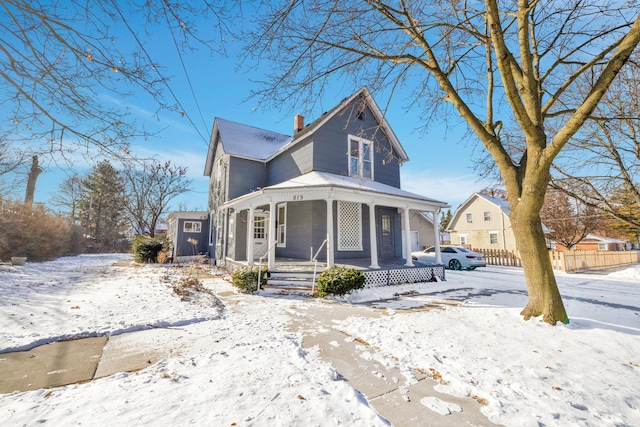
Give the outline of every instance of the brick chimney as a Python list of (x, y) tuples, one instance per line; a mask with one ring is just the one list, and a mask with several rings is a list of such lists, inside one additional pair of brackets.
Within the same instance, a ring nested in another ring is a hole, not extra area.
[(294, 134), (296, 134), (301, 131), (304, 127), (304, 118), (299, 112), (294, 118)]

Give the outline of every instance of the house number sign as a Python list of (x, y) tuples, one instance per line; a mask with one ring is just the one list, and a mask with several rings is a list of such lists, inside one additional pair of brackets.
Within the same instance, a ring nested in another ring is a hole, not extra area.
[(302, 194), (295, 194), (297, 195), (293, 195), (293, 199), (291, 200), (296, 201), (302, 201), (304, 197)]

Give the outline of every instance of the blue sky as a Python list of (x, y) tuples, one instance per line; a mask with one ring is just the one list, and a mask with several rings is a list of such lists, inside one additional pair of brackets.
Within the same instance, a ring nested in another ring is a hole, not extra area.
[[(143, 97), (120, 100), (104, 98), (113, 103), (126, 103), (135, 119), (149, 129), (162, 130), (157, 136), (146, 141), (139, 141), (132, 148), (133, 155), (152, 156), (162, 161), (170, 160), (175, 164), (188, 167), (190, 177), (193, 181), (193, 191), (174, 200), (173, 209), (180, 203), (188, 208), (206, 210), (208, 181), (203, 174), (209, 139), (214, 119), (218, 117), (286, 134), (292, 134), (294, 113), (306, 110), (305, 106), (288, 105), (279, 110), (275, 108), (263, 108), (257, 104), (257, 100), (249, 98), (251, 90), (259, 88), (252, 82), (261, 77), (238, 66), (237, 52), (242, 49), (241, 42), (227, 40), (228, 56), (211, 56), (200, 51), (183, 56), (189, 79), (195, 92), (195, 100), (188, 84), (187, 77), (171, 44), (158, 41), (149, 50), (165, 68), (164, 74), (172, 76), (170, 85), (191, 120), (178, 114), (162, 111), (156, 116), (157, 107)], [(464, 141), (464, 126), (433, 125), (425, 133), (419, 111), (408, 111), (403, 108), (403, 94), (399, 94), (392, 100), (386, 113), (387, 119), (411, 159), (401, 167), (402, 189), (449, 203), (453, 210), (473, 193), (487, 186), (487, 182), (480, 182), (472, 167), (473, 141)], [(46, 160), (42, 163), (46, 171), (40, 175), (34, 200), (46, 203), (70, 171)], [(305, 114), (305, 122), (309, 123), (348, 96), (357, 91), (358, 87), (346, 87), (341, 86), (322, 95), (315, 110)], [(81, 160), (74, 167), (81, 173), (86, 172), (88, 165)], [(387, 103), (386, 98), (379, 98), (374, 96), (382, 109)], [(19, 198), (23, 196), (25, 190), (19, 188), (13, 193)]]

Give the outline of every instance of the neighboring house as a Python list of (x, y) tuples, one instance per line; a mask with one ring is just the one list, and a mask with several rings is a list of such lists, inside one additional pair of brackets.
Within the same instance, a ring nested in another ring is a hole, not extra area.
[(168, 216), (167, 223), (168, 230), (166, 235), (171, 239), (173, 246), (172, 256), (174, 262), (179, 262), (188, 261), (203, 255), (207, 257), (209, 248), (209, 236), (210, 224), (208, 212), (173, 212)]
[[(434, 231), (433, 219), (431, 214), (426, 212), (413, 212), (410, 219), (411, 231), (411, 251), (419, 251), (435, 245), (436, 235)], [(439, 238), (441, 244), (448, 239), (448, 233), (444, 233), (440, 229)]]
[[(624, 241), (607, 237), (592, 233), (590, 233), (585, 238), (575, 245), (574, 250), (591, 251), (621, 251), (628, 250), (630, 245)], [(556, 250), (561, 251), (569, 250), (565, 247), (556, 243)]]
[(371, 268), (379, 268), (382, 261), (404, 259), (405, 265), (413, 266), (411, 257), (402, 256), (413, 251), (411, 240), (403, 237), (418, 234), (418, 239), (435, 241), (438, 233), (425, 223), (411, 226), (412, 219), (417, 213), (426, 212), (438, 219), (440, 210), (449, 206), (445, 203), (400, 189), (400, 165), (408, 160), (407, 154), (367, 89), (363, 88), (307, 126), (299, 114), (294, 119), (294, 135), (289, 136), (218, 118), (215, 119), (204, 174), (210, 178), (209, 211), (211, 218), (210, 254), (217, 264), (240, 263), (252, 265), (262, 257), (272, 270), (277, 259), (309, 260), (315, 253), (328, 266), (356, 259), (366, 259)]
[(516, 245), (514, 235), (509, 216), (510, 212), (509, 204), (506, 200), (479, 193), (475, 193), (459, 206), (454, 213), (448, 227), (450, 234), (451, 244), (481, 249), (491, 249), (516, 250)]

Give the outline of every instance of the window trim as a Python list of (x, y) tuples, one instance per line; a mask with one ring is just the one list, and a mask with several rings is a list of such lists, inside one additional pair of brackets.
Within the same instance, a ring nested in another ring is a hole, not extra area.
[[(499, 245), (499, 233), (496, 231), (489, 231), (489, 244), (492, 245)], [(492, 237), (495, 236), (495, 242), (492, 241)]]
[[(373, 141), (349, 134), (348, 139), (347, 155), (348, 157), (348, 168), (349, 176), (365, 179), (374, 180), (374, 158)], [(357, 171), (352, 171), (352, 159), (356, 159), (356, 157), (352, 155), (351, 148), (352, 141), (358, 143)], [(364, 176), (365, 153), (369, 153), (369, 159), (365, 161), (369, 163), (370, 176)], [(362, 147), (366, 145), (366, 150)]]
[[(190, 220), (188, 221), (184, 221), (183, 226), (183, 232), (186, 233), (201, 233), (202, 227), (202, 221), (196, 221)], [(189, 230), (187, 228), (187, 224), (192, 224)], [(194, 230), (194, 227), (197, 223), (197, 230)]]
[(466, 222), (469, 223), (473, 223), (473, 213), (466, 213), (465, 218), (466, 218)]
[(490, 221), (491, 221), (491, 212), (489, 211), (484, 211), (483, 214), (484, 220), (485, 222)]
[[(286, 247), (286, 233), (287, 211), (287, 203), (281, 203), (276, 205), (276, 247)], [(281, 208), (284, 212), (284, 222), (282, 225), (279, 221)], [(283, 231), (282, 233), (283, 237), (282, 241), (280, 240), (281, 236), (280, 230), (282, 226)]]

